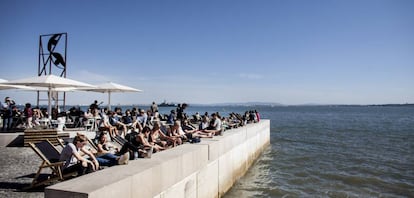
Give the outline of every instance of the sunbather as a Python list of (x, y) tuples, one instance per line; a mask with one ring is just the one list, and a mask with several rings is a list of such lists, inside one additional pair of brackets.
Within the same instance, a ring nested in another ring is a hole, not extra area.
[[(196, 129), (195, 127), (190, 124), (189, 123), (188, 119), (185, 119), (181, 127), (184, 132), (188, 138), (189, 137), (194, 138), (194, 137), (207, 138), (211, 138), (215, 135), (213, 133), (209, 132), (205, 132), (201, 130)], [(189, 135), (190, 134), (192, 135)]]

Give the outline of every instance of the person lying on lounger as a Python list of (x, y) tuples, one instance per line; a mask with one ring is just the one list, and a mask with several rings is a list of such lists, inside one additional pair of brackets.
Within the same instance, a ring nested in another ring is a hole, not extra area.
[(181, 127), (182, 129), (185, 133), (187, 137), (192, 138), (196, 137), (205, 138), (211, 138), (215, 135), (213, 133), (209, 132), (205, 132), (201, 130), (196, 129), (196, 128), (189, 123), (188, 119), (184, 119), (186, 120), (183, 120), (183, 123)]

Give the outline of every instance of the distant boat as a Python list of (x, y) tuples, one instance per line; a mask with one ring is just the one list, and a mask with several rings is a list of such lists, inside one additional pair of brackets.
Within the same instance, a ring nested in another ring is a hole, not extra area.
[(161, 103), (157, 105), (160, 107), (173, 107), (178, 106), (174, 103), (167, 103), (165, 100)]

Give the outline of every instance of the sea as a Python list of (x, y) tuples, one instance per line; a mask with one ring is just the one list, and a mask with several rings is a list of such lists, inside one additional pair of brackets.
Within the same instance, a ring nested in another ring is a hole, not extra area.
[(265, 107), (259, 109), (264, 119), (271, 119), (270, 145), (249, 170), (244, 177), (237, 181), (233, 188), (223, 197), (228, 198), (255, 197), (414, 197), (414, 107), (410, 106), (288, 106), (284, 107)]
[[(256, 110), (260, 112), (262, 119), (269, 119), (271, 124), (270, 131), (270, 144), (242, 178), (237, 181), (229, 192), (225, 193), (224, 198), (264, 197), (389, 197), (414, 197), (414, 106), (252, 106), (190, 106), (184, 111), (190, 115), (200, 112), (200, 114), (218, 112), (225, 117), (232, 112), (241, 114), (249, 110)], [(167, 114), (174, 107), (160, 107), (160, 113)]]

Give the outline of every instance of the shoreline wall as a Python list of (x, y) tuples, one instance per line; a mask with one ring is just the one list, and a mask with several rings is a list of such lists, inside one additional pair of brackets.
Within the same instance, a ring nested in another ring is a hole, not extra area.
[(185, 144), (153, 155), (151, 159), (142, 159), (131, 161), (126, 165), (112, 167), (50, 186), (45, 189), (45, 197), (88, 197), (92, 198), (113, 197), (147, 197), (162, 198), (181, 197), (208, 198), (221, 197), (231, 188), (235, 181), (245, 174), (248, 169), (261, 153), (270, 143), (270, 120), (263, 120), (259, 123), (252, 124), (239, 128), (225, 131), (223, 136), (217, 136), (212, 139), (202, 139), (201, 143), (193, 144)]

